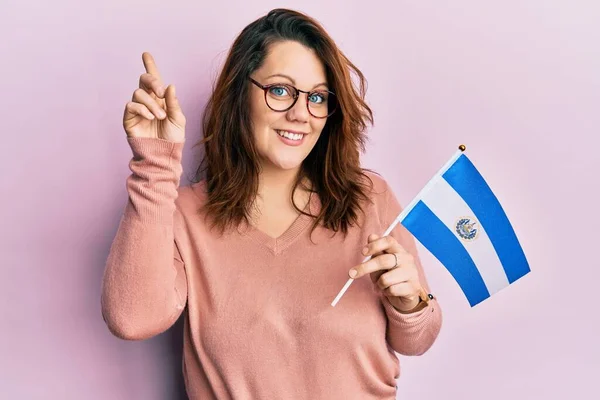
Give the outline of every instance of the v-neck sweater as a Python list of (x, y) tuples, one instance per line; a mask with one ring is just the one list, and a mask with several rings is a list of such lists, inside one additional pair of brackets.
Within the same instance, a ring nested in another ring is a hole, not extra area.
[[(180, 186), (183, 144), (155, 138), (127, 138), (134, 155), (129, 164), (132, 173), (125, 179), (128, 199), (107, 259), (102, 286), (102, 314), (111, 332), (120, 338), (134, 340), (150, 338), (170, 328), (183, 313), (184, 321), (183, 374), (189, 399), (247, 399), (342, 400), (395, 399), (400, 368), (399, 355), (422, 355), (432, 346), (440, 331), (443, 316), (436, 298), (427, 307), (412, 313), (400, 313), (375, 286), (368, 275), (354, 281), (335, 308), (330, 304), (348, 279), (348, 269), (364, 261), (361, 252), (370, 233), (382, 234), (402, 209), (386, 180), (378, 175), (368, 172), (374, 184), (358, 224), (351, 227), (346, 237), (319, 225), (311, 235), (312, 217), (301, 214), (281, 236), (273, 238), (250, 225), (227, 230), (222, 236), (199, 211), (207, 198), (205, 181)], [(429, 291), (413, 236), (399, 223), (391, 234), (415, 259), (423, 286)], [(321, 205), (317, 195), (313, 194), (305, 209), (316, 216)]]

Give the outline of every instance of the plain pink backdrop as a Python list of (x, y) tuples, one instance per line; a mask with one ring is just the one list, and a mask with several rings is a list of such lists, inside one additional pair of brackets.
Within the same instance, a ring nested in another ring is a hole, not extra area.
[(0, 243), (0, 399), (136, 399), (155, 400), (183, 398), (180, 367), (181, 325), (147, 342), (125, 342), (111, 336), (102, 321), (99, 302), (100, 282), (105, 259), (126, 199), (125, 184), (131, 155), (121, 124), (122, 112), (142, 73), (141, 52), (152, 51), (166, 81), (175, 83), (190, 125), (184, 159), (184, 185), (196, 166), (198, 151), (190, 146), (199, 138), (200, 116), (216, 73), (234, 37), (247, 24), (273, 7), (287, 6), (305, 11), (320, 20), (345, 52), (363, 71), (369, 82), (368, 98), (377, 118), (363, 166), (376, 169), (390, 181), (402, 203), (406, 204), (462, 142), (504, 205), (534, 272), (472, 310), (446, 270), (421, 246), (421, 253), (431, 285), (444, 306), (445, 320), (439, 340), (422, 358), (402, 358), (403, 374), (399, 381), (400, 399), (572, 399), (597, 395), (600, 352), (597, 290), (600, 277), (598, 255), (598, 175), (600, 135), (600, 6), (598, 1), (498, 0), (360, 2), (356, 1), (116, 1), (90, 2), (59, 0), (51, 2), (4, 0), (0, 6), (0, 128), (3, 138), (0, 168), (2, 193)]

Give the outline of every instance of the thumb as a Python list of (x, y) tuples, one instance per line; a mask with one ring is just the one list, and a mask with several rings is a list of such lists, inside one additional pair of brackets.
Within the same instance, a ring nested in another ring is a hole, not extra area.
[(178, 99), (176, 96), (175, 85), (169, 84), (165, 91), (166, 111), (168, 116), (177, 123), (183, 125), (185, 121)]

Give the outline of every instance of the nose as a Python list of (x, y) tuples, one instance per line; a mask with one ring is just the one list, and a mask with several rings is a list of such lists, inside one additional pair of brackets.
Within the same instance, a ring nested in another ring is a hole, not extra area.
[(292, 108), (287, 112), (287, 118), (291, 121), (306, 122), (310, 119), (310, 114), (308, 110), (308, 106), (307, 99), (303, 96), (308, 96), (308, 94), (300, 92), (296, 102)]

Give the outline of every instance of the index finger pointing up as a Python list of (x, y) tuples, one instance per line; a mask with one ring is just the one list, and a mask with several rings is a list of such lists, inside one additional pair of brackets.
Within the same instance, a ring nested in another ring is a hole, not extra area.
[(142, 57), (143, 63), (147, 73), (151, 74), (161, 82), (162, 82), (162, 80), (154, 59), (150, 53), (146, 52), (145, 51), (142, 55)]

